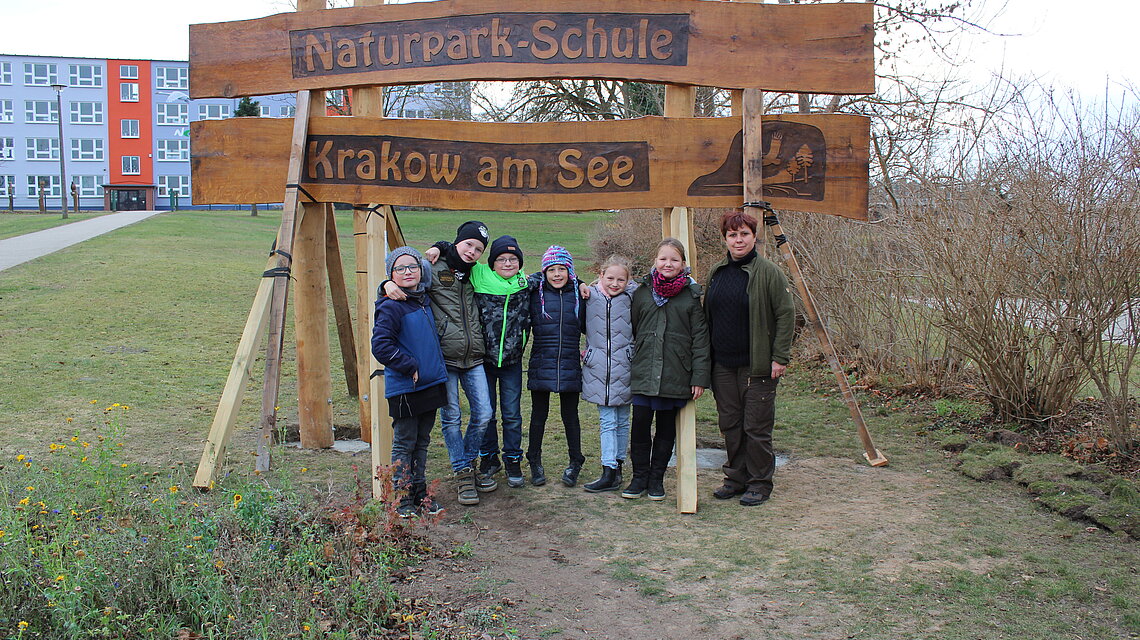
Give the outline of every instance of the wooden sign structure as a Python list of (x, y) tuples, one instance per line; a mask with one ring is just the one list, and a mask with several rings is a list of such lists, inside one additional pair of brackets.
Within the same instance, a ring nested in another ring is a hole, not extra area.
[[(743, 131), (737, 118), (645, 118), (611, 121), (533, 123), (502, 123), (328, 117), (310, 120), (299, 180), (306, 192), (321, 202), (361, 202), (385, 199), (405, 205), (460, 209), (516, 211), (564, 211), (645, 207), (731, 207), (740, 205), (743, 179)], [(768, 118), (764, 123), (765, 153), (761, 160), (765, 198), (781, 208), (866, 219), (870, 119), (856, 115), (819, 114)], [(195, 203), (234, 204), (246, 201), (273, 201), (282, 198), (291, 132), (287, 119), (237, 118), (191, 124)]]
[[(663, 206), (663, 234), (679, 237), (694, 255), (688, 206), (737, 206), (742, 192), (763, 195), (783, 208), (866, 218), (867, 120), (851, 116), (783, 116), (764, 123), (746, 108), (743, 128), (724, 119), (692, 119), (692, 87), (667, 86), (666, 117), (625, 121), (498, 125), (416, 120), (307, 118), (299, 107), (308, 89), (479, 79), (520, 79), (550, 77), (614, 78), (835, 93), (873, 92), (872, 6), (864, 4), (804, 5), (754, 5), (692, 0), (633, 0), (618, 7), (603, 0), (588, 0), (568, 7), (558, 0), (541, 0), (524, 12), (511, 12), (504, 2), (443, 1), (323, 11), (302, 4), (300, 13), (190, 28), (192, 97), (253, 95), (298, 89), (298, 120), (287, 134), (282, 121), (241, 119), (192, 125), (195, 204), (278, 200), (284, 188), (286, 207), (297, 208), (298, 191), (313, 201), (381, 202), (520, 211)], [(376, 364), (367, 350), (373, 292), (382, 272), (384, 247), (403, 243), (394, 211), (387, 205), (357, 205), (357, 336), (362, 431), (367, 414), (375, 467), (387, 462), (391, 433)], [(678, 425), (678, 510), (696, 511), (695, 416), (690, 402)], [(217, 418), (194, 486), (208, 487), (229, 436)], [(380, 89), (359, 89), (363, 115), (380, 116)], [(300, 287), (298, 293), (311, 308), (325, 305), (323, 287)], [(278, 373), (267, 368), (262, 421), (272, 424), (275, 405), (265, 403)], [(297, 237), (305, 247), (327, 238), (324, 228)], [(232, 371), (248, 375), (248, 354), (240, 347)], [(294, 226), (284, 218), (278, 242), (291, 241)], [(276, 273), (289, 273), (288, 252), (281, 251)], [(318, 399), (299, 386), (299, 407)], [(274, 290), (270, 308), (284, 307), (285, 296)], [(315, 363), (327, 375), (327, 344)], [(279, 313), (269, 326), (271, 350)], [(298, 319), (298, 360), (303, 345)], [(384, 492), (374, 477), (374, 495)], [(335, 242), (325, 246), (340, 257)]]

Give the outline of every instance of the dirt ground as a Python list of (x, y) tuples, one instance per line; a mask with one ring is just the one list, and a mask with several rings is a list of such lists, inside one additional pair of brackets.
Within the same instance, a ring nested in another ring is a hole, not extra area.
[[(513, 629), (520, 638), (584, 639), (589, 638), (817, 638), (826, 640), (851, 637), (836, 624), (847, 612), (842, 605), (813, 606), (810, 584), (789, 584), (781, 568), (803, 551), (828, 547), (837, 550), (875, 549), (880, 555), (871, 570), (887, 581), (912, 562), (913, 534), (929, 525), (934, 511), (930, 498), (941, 490), (931, 474), (869, 468), (844, 459), (815, 458), (793, 461), (779, 470), (774, 498), (762, 507), (744, 508), (731, 501), (715, 502), (709, 494), (719, 483), (719, 473), (701, 470), (699, 514), (677, 515), (671, 483), (665, 503), (623, 500), (618, 493), (591, 495), (579, 488), (566, 489), (555, 480), (543, 488), (508, 489), (503, 482), (474, 509), (456, 505), (450, 484), (441, 489), (447, 517), (427, 534), (446, 545), (465, 545), (468, 556), (431, 560), (417, 566), (400, 587), (406, 597), (436, 602), (434, 625), (449, 628), (456, 637), (500, 637)], [(457, 571), (469, 578), (455, 580)]]

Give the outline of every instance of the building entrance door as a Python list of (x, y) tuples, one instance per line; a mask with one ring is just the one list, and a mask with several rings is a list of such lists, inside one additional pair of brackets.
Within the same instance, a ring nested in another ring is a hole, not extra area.
[(144, 210), (146, 201), (144, 190), (126, 189), (117, 189), (112, 192), (112, 209), (118, 211), (127, 211)]

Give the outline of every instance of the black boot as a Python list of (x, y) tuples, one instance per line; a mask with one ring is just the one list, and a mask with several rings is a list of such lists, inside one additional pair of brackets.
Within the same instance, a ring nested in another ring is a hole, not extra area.
[(574, 487), (576, 484), (582, 468), (582, 463), (572, 461), (564, 471), (561, 480), (565, 487)]
[(541, 486), (546, 484), (546, 478), (543, 466), (541, 462), (541, 457), (537, 456), (533, 457), (528, 457), (528, 460), (531, 471), (531, 481), (534, 486)]
[(615, 473), (614, 484), (618, 487), (622, 486), (623, 480), (622, 473), (624, 460), (618, 458)]
[(673, 453), (674, 443), (673, 439), (659, 437), (652, 442), (651, 458), (647, 490), (649, 499), (657, 501), (665, 500), (665, 492), (663, 482), (669, 460)]
[(621, 481), (616, 468), (608, 467), (603, 467), (602, 475), (595, 481), (584, 485), (584, 489), (588, 492), (594, 493), (610, 491), (613, 491), (621, 488)]
[(633, 499), (641, 497), (645, 494), (648, 485), (650, 465), (651, 449), (650, 443), (631, 443), (629, 457), (633, 468), (631, 481), (628, 487), (622, 491), (622, 497)]

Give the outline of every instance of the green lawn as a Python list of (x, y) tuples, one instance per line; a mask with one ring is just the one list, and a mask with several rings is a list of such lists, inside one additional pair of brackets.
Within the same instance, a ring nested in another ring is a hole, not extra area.
[(107, 212), (92, 212), (70, 213), (67, 220), (64, 220), (58, 210), (54, 212), (41, 213), (18, 213), (0, 212), (0, 240), (62, 225), (106, 215)]

